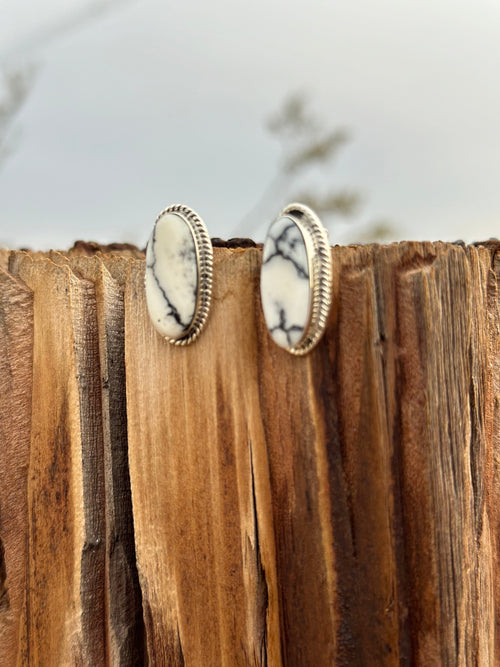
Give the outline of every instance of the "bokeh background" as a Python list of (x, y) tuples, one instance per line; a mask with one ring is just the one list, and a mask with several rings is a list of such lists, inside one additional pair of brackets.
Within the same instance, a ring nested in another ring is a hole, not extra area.
[(314, 205), (329, 228), (331, 243), (407, 239), (482, 240), (500, 235), (500, 3), (496, 0), (422, 0), (415, 4), (396, 0), (256, 0), (252, 3), (232, 0), (166, 2), (158, 0), (0, 0), (0, 245), (41, 249), (69, 247), (76, 239), (145, 244), (157, 213), (171, 203), (186, 203), (203, 217), (213, 237), (249, 236), (261, 241), (268, 223), (287, 201), (299, 199)]

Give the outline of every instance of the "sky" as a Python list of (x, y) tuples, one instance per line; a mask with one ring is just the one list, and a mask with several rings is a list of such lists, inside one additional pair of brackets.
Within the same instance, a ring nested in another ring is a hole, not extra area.
[(287, 193), (278, 193), (248, 217), (280, 167), (280, 145), (266, 128), (266, 121), (291, 93), (305, 93), (315, 114), (331, 127), (348, 128), (351, 139), (339, 152), (333, 165), (304, 174), (304, 184), (354, 189), (362, 194), (362, 205), (351, 221), (334, 218), (327, 221), (332, 244), (358, 241), (375, 220), (389, 221), (392, 239), (482, 240), (500, 235), (500, 2), (494, 0), (423, 0), (417, 3), (397, 0), (256, 0), (252, 3), (230, 0), (166, 2), (158, 0), (74, 0), (0, 0), (0, 68), (37, 67), (32, 90), (9, 131), (10, 155), (0, 165), (0, 244), (8, 247), (67, 248), (77, 239), (145, 244), (157, 214), (168, 205), (183, 202), (202, 216), (212, 237), (250, 236), (260, 242), (268, 225), (287, 201)]

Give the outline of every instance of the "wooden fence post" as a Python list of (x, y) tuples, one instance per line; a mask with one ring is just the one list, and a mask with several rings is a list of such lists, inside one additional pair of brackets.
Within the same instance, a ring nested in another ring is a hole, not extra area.
[(150, 325), (143, 296), (144, 259), (140, 251), (80, 244), (67, 253), (0, 252), (0, 665), (185, 665), (189, 667), (373, 665), (496, 665), (500, 663), (500, 301), (500, 242), (477, 245), (414, 243), (333, 248), (333, 306), (326, 334), (313, 353), (298, 359), (274, 345), (266, 332), (259, 301), (260, 248), (215, 247), (213, 303), (206, 328), (196, 343), (181, 349), (164, 342)]

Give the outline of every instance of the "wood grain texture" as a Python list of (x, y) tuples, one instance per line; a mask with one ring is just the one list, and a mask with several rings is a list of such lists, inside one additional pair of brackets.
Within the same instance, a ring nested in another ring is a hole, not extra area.
[[(500, 243), (470, 245), (419, 243), (333, 248), (333, 304), (326, 335), (311, 354), (298, 359), (273, 344), (264, 325), (259, 298), (260, 248), (215, 246), (214, 295), (207, 326), (197, 342), (182, 349), (165, 343), (151, 325), (144, 302), (144, 257), (137, 249), (80, 244), (66, 253), (13, 253), (0, 276), (0, 370), (0, 537), (3, 550), (0, 589), (0, 665), (29, 664), (267, 666), (338, 665), (496, 665), (500, 663), (500, 314), (499, 302)], [(13, 452), (26, 464), (17, 468), (10, 458)]]
[[(497, 282), (491, 267), (493, 249), (427, 243), (360, 248), (334, 248), (334, 304), (326, 337), (311, 355), (298, 360), (271, 344), (263, 325), (257, 294), (260, 251), (217, 251), (214, 303), (207, 330), (195, 348), (179, 350), (163, 344), (147, 323), (144, 331), (136, 323), (146, 321), (140, 263), (132, 264), (126, 292), (126, 345), (130, 467), (135, 519), (138, 564), (149, 626), (149, 653), (158, 645), (157, 633), (165, 639), (161, 652), (168, 664), (196, 663), (203, 654), (210, 664), (315, 664), (437, 664), (495, 664), (493, 579), (497, 576), (490, 521), (497, 525), (492, 494), (498, 495), (498, 475), (490, 469), (498, 425), (492, 424), (491, 407), (498, 398), (490, 366), (498, 361), (491, 321), (498, 323)], [(234, 608), (251, 609), (254, 632), (236, 643)], [(246, 541), (254, 545), (257, 578), (246, 578)], [(243, 500), (251, 495), (254, 509), (253, 539), (250, 505)], [(256, 650), (264, 635), (267, 648)], [(269, 643), (279, 635), (279, 647)], [(222, 596), (229, 590), (233, 603)], [(193, 581), (207, 582), (194, 589)]]
[[(270, 512), (270, 492), (265, 450), (266, 445), (260, 415), (257, 369), (255, 363), (257, 344), (255, 320), (257, 309), (255, 283), (259, 257), (256, 251), (243, 254), (219, 250), (215, 270), (223, 263), (224, 276), (220, 271), (213, 298), (209, 337), (201, 337), (196, 345), (180, 348), (165, 344), (149, 324), (143, 295), (144, 262), (131, 263), (125, 298), (126, 328), (127, 401), (129, 424), (129, 454), (133, 501), (137, 556), (143, 598), (148, 652), (161, 665), (195, 664), (226, 665), (247, 664), (280, 664), (279, 632), (273, 534)], [(226, 305), (234, 316), (228, 328)]]
[(0, 512), (0, 654), (5, 664), (15, 665), (18, 657), (22, 658), (24, 637), (21, 620), (26, 599), (27, 585), (26, 579), (28, 512), (27, 488), (30, 439), (33, 357), (33, 300), (31, 291), (20, 281), (0, 268)]
[[(493, 592), (495, 628), (493, 637), (494, 647), (494, 663), (500, 662), (500, 597), (498, 593), (500, 589), (500, 514), (498, 510), (500, 506), (500, 345), (500, 302), (499, 298), (500, 272), (500, 251), (493, 246), (491, 256), (491, 267), (485, 292), (488, 306), (487, 331), (487, 365), (485, 373), (484, 412), (484, 469), (479, 459), (476, 464), (477, 468), (476, 479), (480, 480), (489, 526), (489, 532), (483, 532), (483, 540), (491, 545), (494, 566), (492, 587)], [(478, 413), (482, 414), (479, 406)]]
[(7, 271), (8, 267), (9, 254), (10, 254), (8, 250), (0, 248), (0, 267), (3, 271)]
[[(127, 263), (123, 257), (113, 257), (83, 256), (79, 253), (69, 253), (69, 258), (59, 253), (50, 253), (50, 257), (56, 264), (69, 266), (76, 275), (92, 283), (95, 290), (100, 369), (100, 390), (102, 405), (102, 443), (104, 460), (105, 512), (106, 575), (105, 590), (107, 654), (112, 665), (140, 665), (144, 660), (142, 605), (136, 563), (128, 459), (124, 350), (124, 317), (123, 294)], [(107, 270), (107, 264), (111, 268), (113, 275)]]
[(29, 527), (28, 532), (27, 596), (25, 623), (27, 639), (26, 660), (27, 664), (103, 664), (105, 655), (104, 634), (104, 551), (103, 546), (104, 494), (97, 335), (95, 291), (91, 283), (79, 279), (66, 267), (59, 267), (48, 259), (34, 260), (20, 253), (12, 258), (11, 271), (27, 284), (34, 297), (33, 391), (28, 492)]

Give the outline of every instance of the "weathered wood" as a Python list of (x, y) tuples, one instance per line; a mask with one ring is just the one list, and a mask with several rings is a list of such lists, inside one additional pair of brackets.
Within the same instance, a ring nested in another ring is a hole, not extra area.
[[(50, 253), (50, 259), (60, 265), (68, 265), (76, 275), (93, 283), (96, 295), (99, 354), (101, 375), (102, 429), (104, 465), (105, 503), (106, 582), (105, 589), (107, 644), (107, 654), (112, 665), (142, 664), (144, 655), (141, 593), (138, 580), (135, 551), (128, 459), (124, 348), (124, 323), (123, 286), (125, 281), (127, 264), (123, 257), (100, 257), (69, 253), (69, 259), (60, 253)], [(112, 269), (113, 277), (107, 269), (108, 263)]]
[(3, 271), (7, 271), (8, 267), (9, 255), (10, 254), (8, 250), (0, 248), (0, 267)]
[(216, 280), (210, 324), (212, 334), (201, 337), (196, 345), (180, 348), (166, 344), (148, 324), (143, 288), (144, 262), (132, 263), (125, 296), (126, 321), (127, 404), (129, 423), (129, 454), (138, 565), (143, 596), (148, 652), (157, 656), (158, 664), (199, 664), (220, 665), (280, 663), (278, 599), (266, 447), (260, 414), (257, 356), (257, 334), (258, 306), (255, 285), (259, 256), (259, 251), (236, 252), (222, 249), (216, 253)]
[(28, 495), (28, 547), (26, 612), (23, 620), (27, 637), (26, 658), (27, 664), (103, 664), (105, 652), (104, 596), (104, 502), (99, 361), (97, 340), (95, 291), (91, 283), (77, 279), (68, 267), (60, 267), (46, 259), (33, 261), (28, 255), (18, 254), (11, 263), (11, 271), (26, 283), (34, 296), (33, 390)]
[[(500, 251), (494, 247), (492, 251), (491, 266), (488, 277), (486, 293), (487, 305), (487, 338), (484, 404), (484, 461), (476, 460), (476, 480), (480, 480), (484, 495), (485, 509), (488, 517), (489, 529), (484, 531), (483, 540), (490, 543), (492, 551), (493, 569), (493, 579), (492, 583), (495, 625), (493, 637), (494, 645), (494, 662), (498, 663), (500, 659), (500, 514), (500, 379), (500, 303), (499, 295), (500, 277)], [(480, 404), (476, 411), (481, 414)], [(486, 629), (485, 636), (490, 638)]]
[[(153, 331), (145, 308), (142, 253), (128, 247), (103, 254), (95, 244), (82, 244), (66, 254), (12, 254), (9, 273), (0, 274), (0, 391), (0, 536), (4, 552), (0, 605), (1, 664), (54, 664), (263, 665), (497, 665), (500, 661), (500, 311), (499, 307), (500, 243), (473, 246), (405, 242), (388, 246), (333, 248), (333, 307), (326, 336), (311, 354), (299, 359), (274, 346), (265, 329), (258, 295), (260, 248), (215, 247), (214, 298), (206, 329), (195, 344), (181, 349), (167, 344)], [(26, 463), (18, 468), (12, 460), (14, 454)]]
[(8, 665), (16, 664), (17, 655), (24, 659), (26, 655), (24, 648), (26, 637), (20, 622), (26, 602), (27, 589), (26, 574), (28, 518), (28, 502), (27, 493), (31, 414), (33, 351), (33, 300), (31, 291), (20, 281), (0, 268), (0, 506), (0, 663)]
[[(233, 594), (230, 583), (214, 575), (225, 568), (215, 560), (210, 568), (186, 554), (201, 552), (226, 564), (229, 556), (214, 546), (227, 525), (241, 527), (249, 524), (234, 491), (227, 490), (231, 474), (245, 469), (240, 461), (254, 454), (264, 473), (254, 491), (260, 549), (276, 556), (273, 562), (257, 554), (264, 579), (260, 586), (277, 599), (282, 657), (287, 664), (398, 664), (414, 659), (419, 664), (493, 664), (492, 549), (483, 489), (487, 442), (482, 423), (486, 417), (488, 296), (491, 254), (488, 250), (439, 244), (414, 244), (377, 248), (334, 249), (334, 307), (327, 336), (316, 353), (297, 360), (274, 347), (264, 332), (255, 295), (259, 263), (258, 251), (227, 253), (216, 290), (214, 311), (207, 334), (195, 350), (171, 348), (131, 323), (145, 320), (140, 264), (134, 266), (126, 299), (129, 435), (132, 490), (142, 501), (134, 504), (138, 556), (146, 603), (153, 602), (152, 620), (171, 641), (164, 650), (191, 655), (193, 638), (187, 629), (199, 609), (201, 627), (220, 626), (212, 660), (221, 664), (239, 664), (255, 653), (256, 637), (248, 647), (231, 640), (231, 625), (224, 626), (225, 611), (231, 615), (234, 607), (213, 607), (220, 588)], [(182, 582), (194, 560), (211, 580), (193, 599), (183, 592)], [(153, 554), (163, 551), (171, 555), (162, 585)], [(225, 547), (237, 554), (236, 543), (246, 539), (233, 530), (227, 534)], [(238, 489), (251, 488), (253, 478), (249, 466), (238, 480)], [(155, 507), (166, 517), (162, 533), (157, 533), (159, 519), (151, 521)], [(246, 406), (254, 386), (260, 395), (256, 410)], [(231, 577), (246, 569), (242, 550)], [(188, 514), (204, 524), (190, 530)], [(265, 605), (260, 611), (260, 628), (268, 620)], [(212, 499), (234, 498), (229, 507)], [(171, 594), (162, 609), (163, 587)], [(210, 508), (209, 518), (203, 517), (203, 507)], [(219, 459), (232, 465), (217, 468)], [(236, 580), (240, 595), (246, 587)], [(262, 429), (259, 440), (251, 429)]]

